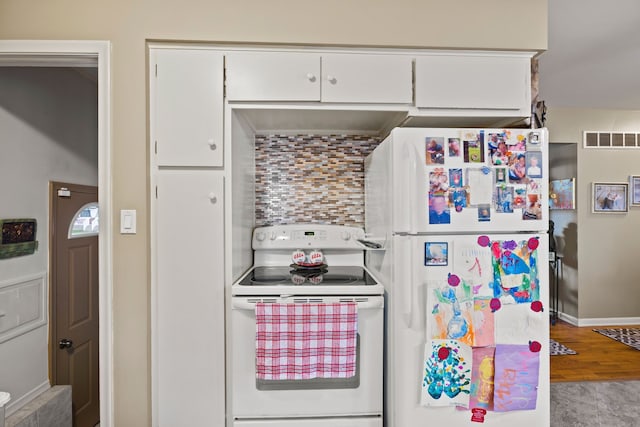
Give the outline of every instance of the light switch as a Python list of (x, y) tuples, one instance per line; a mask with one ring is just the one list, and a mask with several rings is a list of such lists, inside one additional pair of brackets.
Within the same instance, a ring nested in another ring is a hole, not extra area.
[(121, 231), (120, 229), (121, 234), (136, 234), (136, 210), (121, 210)]

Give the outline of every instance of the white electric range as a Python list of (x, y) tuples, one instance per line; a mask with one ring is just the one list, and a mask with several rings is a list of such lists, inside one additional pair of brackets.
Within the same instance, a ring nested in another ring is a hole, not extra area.
[[(365, 234), (361, 228), (327, 225), (306, 225), (284, 225), (255, 228), (253, 236), (254, 266), (232, 286), (231, 353), (232, 422), (234, 427), (265, 427), (269, 426), (296, 427), (382, 427), (383, 384), (384, 286), (364, 267)], [(256, 372), (256, 307), (257, 303), (270, 304), (312, 304), (357, 303), (357, 335), (355, 375), (348, 378), (326, 378), (274, 380), (258, 379)], [(302, 251), (309, 254), (313, 251), (321, 251), (325, 257), (322, 265), (306, 268), (295, 265), (292, 260), (292, 253)]]

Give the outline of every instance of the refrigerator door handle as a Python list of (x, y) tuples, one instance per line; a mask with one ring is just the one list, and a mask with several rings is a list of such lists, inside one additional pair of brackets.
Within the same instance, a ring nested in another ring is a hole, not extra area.
[(408, 210), (402, 213), (404, 217), (402, 223), (406, 224), (409, 234), (417, 234), (419, 227), (418, 215), (425, 214), (424, 205), (424, 196), (422, 193), (425, 177), (424, 167), (418, 163), (424, 156), (414, 144), (405, 143), (402, 152), (405, 164), (409, 166), (401, 169), (404, 175), (402, 184), (405, 190), (405, 194), (408, 199)]
[[(398, 229), (393, 231), (411, 231), (413, 228), (413, 220), (414, 212), (417, 207), (417, 202), (413, 196), (416, 192), (413, 189), (415, 185), (415, 179), (417, 167), (417, 162), (416, 157), (412, 151), (410, 144), (407, 143), (402, 145), (402, 154), (403, 160), (399, 163), (409, 167), (400, 167), (402, 178), (399, 189), (402, 195), (401, 198), (407, 199), (407, 205), (408, 209), (404, 210), (400, 209), (400, 214), (402, 215), (402, 219), (397, 225)], [(402, 200), (398, 200), (398, 204), (396, 208), (400, 207)]]
[(412, 270), (412, 260), (411, 239), (406, 237), (398, 237), (399, 241), (395, 253), (396, 259), (394, 263), (398, 269), (396, 276), (395, 288), (400, 295), (399, 301), (401, 301), (400, 313), (403, 320), (407, 327), (411, 327), (412, 322), (413, 292), (414, 287), (412, 281), (413, 277)]

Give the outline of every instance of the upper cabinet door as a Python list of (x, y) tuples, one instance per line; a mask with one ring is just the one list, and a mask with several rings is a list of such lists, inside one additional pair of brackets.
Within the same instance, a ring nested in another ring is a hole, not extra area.
[(390, 103), (411, 104), (413, 99), (412, 94), (412, 60), (411, 56), (388, 55), (351, 54), (331, 54), (322, 56), (322, 102), (349, 103)]
[(269, 53), (253, 52), (228, 53), (226, 60), (227, 76), (227, 99), (231, 101), (320, 101), (320, 54), (268, 52)]
[(454, 54), (433, 54), (416, 58), (416, 106), (420, 108), (461, 110), (461, 109), (493, 111), (494, 113), (503, 112), (510, 115), (526, 116), (530, 114), (531, 91), (530, 82), (530, 59), (527, 55), (517, 56), (510, 56), (506, 54), (474, 54), (456, 53)]
[(157, 161), (158, 166), (223, 166), (223, 113), (224, 55), (219, 52), (203, 50), (167, 49), (152, 50), (151, 61), (153, 66), (151, 70), (152, 86), (151, 104), (152, 112), (151, 126), (153, 130), (152, 143), (156, 145)]

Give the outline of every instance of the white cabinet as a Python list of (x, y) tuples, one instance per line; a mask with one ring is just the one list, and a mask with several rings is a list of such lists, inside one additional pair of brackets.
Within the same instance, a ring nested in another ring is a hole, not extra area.
[(228, 54), (226, 60), (226, 95), (228, 100), (237, 101), (320, 101), (320, 56), (316, 54), (269, 52), (234, 52)]
[(156, 49), (150, 51), (151, 69), (151, 80), (152, 138), (152, 150), (156, 153), (158, 166), (223, 166), (223, 109), (224, 57), (221, 52), (209, 50), (171, 49)]
[(400, 55), (383, 55), (363, 53), (327, 54), (284, 52), (236, 52), (227, 54), (227, 99), (231, 101), (315, 101), (339, 103), (377, 103), (382, 104), (393, 103), (408, 104), (412, 102), (412, 57)]
[(156, 174), (157, 196), (155, 207), (155, 288), (152, 292), (156, 319), (153, 334), (155, 345), (154, 387), (156, 391), (155, 408), (157, 418), (153, 425), (164, 426), (225, 426), (225, 361), (224, 270), (223, 176), (216, 170), (161, 170)]
[(213, 425), (224, 426), (225, 419), (224, 216), (223, 126), (224, 102), (224, 54), (218, 50), (161, 47), (150, 49), (150, 99), (151, 179), (153, 187), (151, 203), (152, 286), (151, 293), (152, 317), (152, 405), (154, 426)]
[(410, 104), (412, 100), (412, 60), (411, 56), (395, 55), (349, 54), (322, 55), (322, 102), (349, 103), (391, 103)]
[(440, 54), (434, 53), (416, 57), (415, 74), (415, 91), (416, 107), (435, 111), (442, 110), (462, 112), (466, 115), (481, 114), (486, 111), (496, 115), (515, 116), (528, 116), (530, 112), (531, 95), (530, 78), (530, 55), (490, 53), (446, 53)]

